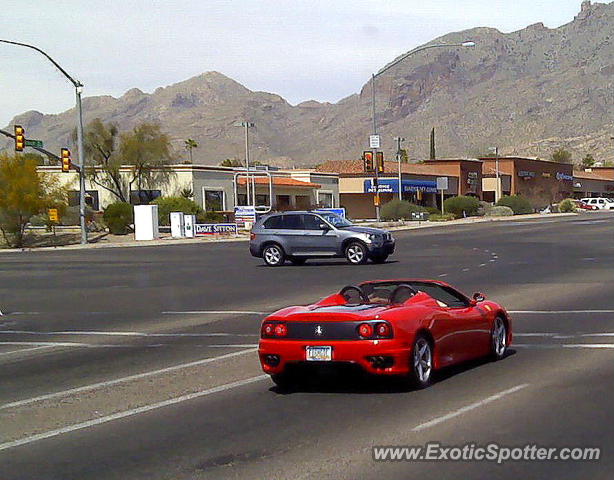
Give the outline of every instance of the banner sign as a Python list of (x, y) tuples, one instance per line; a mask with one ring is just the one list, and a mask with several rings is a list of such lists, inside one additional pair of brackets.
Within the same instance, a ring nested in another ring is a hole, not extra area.
[[(401, 187), (403, 192), (416, 192), (420, 191), (424, 193), (437, 193), (437, 184), (435, 181), (425, 180), (402, 180)], [(398, 193), (398, 179), (392, 179), (389, 178), (385, 179), (379, 179), (378, 184), (378, 193)], [(375, 193), (375, 188), (373, 184), (374, 183), (372, 179), (368, 179), (364, 181), (364, 193)]]
[(332, 213), (337, 215), (345, 219), (346, 217), (346, 212), (345, 208), (320, 208), (314, 211), (317, 213)]
[(235, 221), (240, 228), (244, 228), (246, 222), (253, 224), (256, 220), (256, 210), (254, 206), (236, 206), (234, 211), (235, 215)]
[(195, 236), (201, 236), (219, 234), (237, 234), (237, 223), (229, 223), (227, 224), (220, 223), (216, 224), (194, 224), (194, 232)]
[(557, 172), (556, 175), (556, 179), (560, 181), (560, 180), (571, 181), (573, 180), (573, 176), (562, 172)]

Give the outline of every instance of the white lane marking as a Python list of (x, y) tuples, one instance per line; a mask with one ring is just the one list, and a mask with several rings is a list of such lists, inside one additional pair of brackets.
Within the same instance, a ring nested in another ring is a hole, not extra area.
[(582, 337), (614, 337), (614, 333), (608, 332), (605, 332), (601, 333), (591, 333), (579, 335)]
[(49, 345), (46, 346), (39, 346), (28, 348), (19, 349), (6, 352), (2, 352), (1, 351), (0, 356), (6, 356), (19, 353), (25, 352), (29, 352), (44, 349), (53, 348), (53, 346)]
[(90, 335), (95, 336), (124, 336), (147, 337), (225, 337), (229, 336), (246, 337), (258, 336), (258, 334), (244, 334), (222, 333), (148, 333), (140, 332), (88, 331), (37, 331), (15, 330), (1, 330), (0, 334), (37, 335), (82, 335), (86, 336)]
[(449, 275), (446, 273), (442, 274), (440, 274), (439, 277), (446, 277)]
[(214, 348), (254, 348), (259, 346), (256, 344), (216, 344), (214, 345), (207, 345), (207, 347)]
[(522, 384), (503, 391), (479, 401), (466, 406), (442, 416), (433, 419), (417, 426), (412, 429), (413, 432), (421, 431), (429, 428), (461, 415), (475, 409), (486, 405), (525, 388), (529, 386), (529, 384)]
[(235, 352), (183, 364), (180, 364), (165, 368), (128, 376), (106, 381), (83, 386), (22, 400), (0, 405), (0, 410), (10, 408), (17, 407), (45, 400), (67, 396), (76, 393), (92, 390), (148, 377), (169, 372), (201, 365), (242, 355), (255, 352), (256, 348)]
[(515, 337), (555, 337), (560, 334), (554, 333), (516, 333), (516, 332), (512, 335)]
[(597, 258), (589, 257), (585, 257), (587, 258), (582, 258), (583, 261), (595, 261), (596, 259)]
[(252, 315), (263, 315), (269, 312), (253, 311), (228, 311), (230, 310), (222, 311), (218, 311), (212, 310), (210, 311), (164, 311), (160, 313), (167, 315), (171, 315), (192, 314), (196, 315), (205, 314), (234, 314), (241, 315), (239, 314)]
[(132, 345), (124, 345), (102, 344), (79, 343), (75, 342), (28, 342), (18, 341), (20, 342), (1, 341), (0, 345), (9, 345), (18, 346), (22, 345), (27, 346), (39, 346), (62, 347), (93, 347), (106, 348), (125, 347), (129, 347)]
[(102, 417), (96, 419), (75, 424), (17, 440), (0, 444), (0, 451), (28, 444), (53, 437), (120, 419), (136, 415), (201, 397), (225, 391), (257, 382), (269, 377), (269, 375), (265, 374), (248, 378), (205, 390), (188, 394), (168, 400)]
[(600, 310), (508, 310), (509, 313), (516, 314), (582, 314), (605, 313), (614, 313), (614, 309), (604, 309)]
[(469, 268), (466, 268), (462, 269), (462, 272), (466, 272), (470, 270)]
[(487, 264), (483, 263), (478, 266), (480, 267), (485, 267), (486, 265)]
[(490, 259), (489, 262), (492, 262), (490, 263), (495, 262), (496, 262), (496, 259)]
[(524, 348), (548, 349), (555, 348), (580, 349), (584, 348), (589, 349), (614, 349), (614, 344), (515, 344), (514, 342), (513, 347)]

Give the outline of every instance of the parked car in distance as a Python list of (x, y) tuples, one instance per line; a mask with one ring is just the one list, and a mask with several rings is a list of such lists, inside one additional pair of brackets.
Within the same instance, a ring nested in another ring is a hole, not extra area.
[(574, 200), (574, 203), (577, 208), (583, 210), (587, 210), (591, 211), (600, 210), (598, 209), (600, 208), (595, 205), (591, 205), (581, 200)]
[(267, 215), (259, 219), (252, 228), (250, 238), (250, 253), (255, 257), (262, 258), (268, 266), (281, 266), (287, 260), (296, 265), (303, 265), (308, 258), (346, 258), (349, 263), (354, 265), (365, 264), (369, 258), (375, 263), (383, 263), (395, 250), (395, 240), (388, 231), (375, 228), (358, 226), (334, 213), (311, 211), (293, 211)]
[(581, 201), (589, 205), (594, 206), (601, 210), (605, 209), (614, 210), (614, 199), (603, 197), (597, 197), (593, 198), (582, 198)]

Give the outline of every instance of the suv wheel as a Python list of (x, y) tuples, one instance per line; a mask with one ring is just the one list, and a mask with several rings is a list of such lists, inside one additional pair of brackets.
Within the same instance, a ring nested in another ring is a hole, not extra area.
[(263, 259), (265, 263), (269, 266), (279, 266), (284, 264), (285, 258), (285, 254), (282, 248), (277, 244), (270, 244), (264, 248), (263, 253)]
[(366, 263), (368, 256), (366, 247), (362, 243), (358, 242), (351, 242), (346, 246), (345, 251), (345, 256), (347, 260), (350, 264), (358, 265)]

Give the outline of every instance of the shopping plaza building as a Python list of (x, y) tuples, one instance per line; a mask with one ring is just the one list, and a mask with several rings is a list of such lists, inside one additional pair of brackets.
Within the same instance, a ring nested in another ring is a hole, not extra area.
[[(348, 217), (358, 219), (375, 219), (375, 183), (373, 174), (364, 172), (362, 160), (328, 161), (312, 169), (278, 169), (271, 167), (260, 167), (247, 178), (245, 169), (228, 167), (182, 164), (169, 167), (171, 172), (166, 183), (150, 189), (131, 190), (130, 195), (131, 204), (147, 203), (161, 196), (177, 196), (187, 191), (192, 193), (192, 198), (206, 211), (232, 213), (236, 206), (255, 204), (261, 211), (345, 207)], [(574, 171), (572, 165), (524, 157), (477, 158), (475, 159), (442, 159), (413, 163), (385, 162), (384, 172), (379, 175), (378, 181), (381, 204), (399, 197), (422, 206), (441, 207), (441, 199), (459, 195), (468, 195), (490, 202), (503, 195), (521, 195), (526, 197), (537, 210), (568, 197), (614, 197), (614, 167), (596, 167), (583, 171)], [(70, 189), (69, 200), (72, 205), (78, 204), (78, 176), (76, 172), (62, 173), (59, 166), (40, 166), (39, 171), (55, 176)], [(118, 200), (112, 193), (88, 180), (86, 201), (96, 211)], [(437, 178), (446, 178), (447, 188), (442, 192), (437, 190)], [(126, 179), (130, 178), (131, 170), (127, 166), (122, 172)]]

